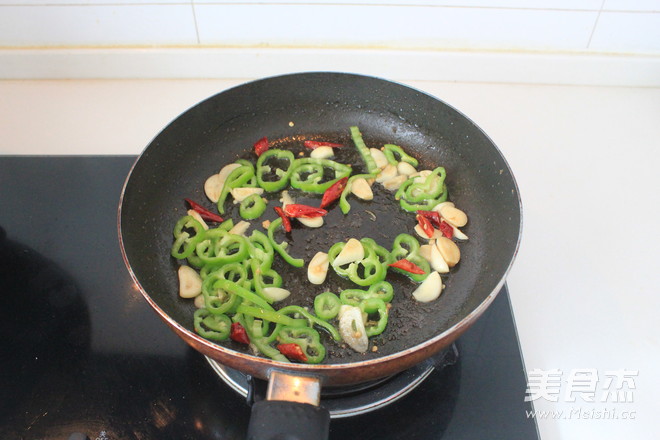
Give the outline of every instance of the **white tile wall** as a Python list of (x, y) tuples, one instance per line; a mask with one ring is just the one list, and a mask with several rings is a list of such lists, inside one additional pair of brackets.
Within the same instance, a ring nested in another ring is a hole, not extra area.
[(328, 0), (249, 1), (173, 0), (142, 1), (114, 0), (0, 0), (0, 48), (55, 47), (104, 47), (120, 45), (134, 47), (190, 46), (289, 47), (380, 47), (414, 49), (439, 49), (644, 54), (660, 55), (660, 0), (418, 0), (407, 3), (402, 0), (361, 0), (332, 2)]

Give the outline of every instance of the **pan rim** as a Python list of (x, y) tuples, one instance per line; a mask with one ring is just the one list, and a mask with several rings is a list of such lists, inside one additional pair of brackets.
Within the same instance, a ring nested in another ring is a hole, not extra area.
[[(117, 225), (120, 248), (123, 260), (136, 287), (152, 308), (173, 330), (184, 334), (199, 344), (214, 352), (220, 352), (224, 355), (261, 365), (268, 371), (275, 369), (293, 371), (304, 374), (322, 374), (329, 371), (355, 369), (362, 369), (397, 360), (432, 347), (440, 341), (449, 338), (453, 335), (459, 335), (474, 323), (492, 303), (504, 285), (519, 252), (523, 227), (523, 207), (518, 184), (509, 163), (496, 143), (470, 118), (454, 107), (435, 96), (411, 86), (395, 81), (374, 76), (353, 73), (330, 71), (308, 71), (278, 75), (247, 81), (219, 92), (195, 104), (170, 121), (147, 145), (138, 156), (130, 168), (121, 190), (117, 218)], [(518, 232), (512, 256), (505, 270), (489, 294), (472, 310), (456, 323), (440, 333), (418, 344), (390, 354), (367, 360), (358, 360), (342, 363), (312, 364), (286, 363), (234, 350), (206, 340), (181, 324), (162, 309), (140, 283), (130, 263), (124, 244), (122, 229), (122, 210), (125, 192), (136, 167), (154, 141), (170, 124), (195, 107), (219, 95), (251, 84), (289, 77), (324, 74), (342, 76), (350, 76), (381, 81), (414, 91), (444, 104), (474, 126), (488, 141), (503, 163), (512, 181), (519, 212)]]

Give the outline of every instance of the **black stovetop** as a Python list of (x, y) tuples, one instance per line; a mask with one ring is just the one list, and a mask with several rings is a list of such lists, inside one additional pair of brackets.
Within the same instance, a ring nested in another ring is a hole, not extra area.
[[(119, 156), (58, 157), (0, 157), (0, 438), (5, 439), (150, 439), (240, 439), (245, 435), (250, 409), (245, 400), (221, 381), (204, 358), (168, 330), (134, 287), (119, 252), (116, 223), (118, 199), (124, 180), (135, 157)], [(506, 287), (480, 320), (458, 342), (459, 359), (455, 364), (433, 372), (421, 385), (399, 401), (370, 413), (331, 421), (331, 439), (537, 439), (536, 423), (525, 415), (531, 404), (524, 402), (526, 379)]]

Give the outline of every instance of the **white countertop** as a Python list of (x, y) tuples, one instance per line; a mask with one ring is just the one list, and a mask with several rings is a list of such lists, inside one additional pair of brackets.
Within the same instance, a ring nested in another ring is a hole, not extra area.
[[(656, 252), (660, 251), (658, 176), (660, 161), (660, 88), (566, 86), (407, 81), (410, 85), (443, 99), (469, 116), (496, 142), (509, 162), (518, 181), (524, 205), (523, 243), (508, 282), (526, 369), (561, 370), (562, 385), (556, 403), (543, 398), (535, 399), (535, 409), (564, 411), (561, 417), (538, 420), (542, 440), (595, 438), (607, 439), (656, 437), (650, 433), (658, 426), (660, 383), (655, 375), (660, 362), (658, 312), (660, 308), (660, 272)], [(0, 154), (138, 154), (165, 125), (194, 103), (245, 80), (118, 80), (0, 81)], [(633, 379), (632, 402), (598, 402), (607, 388), (607, 372), (625, 369), (639, 372)], [(600, 381), (593, 383), (596, 402), (585, 402), (585, 395), (575, 394), (575, 403), (565, 397), (580, 384), (570, 376), (584, 369), (595, 369)]]

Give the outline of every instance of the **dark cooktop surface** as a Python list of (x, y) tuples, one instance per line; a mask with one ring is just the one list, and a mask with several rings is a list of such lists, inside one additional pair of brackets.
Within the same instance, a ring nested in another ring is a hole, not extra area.
[[(205, 359), (166, 328), (133, 285), (119, 252), (116, 223), (118, 200), (122, 185), (135, 157), (118, 156), (86, 157), (0, 157), (0, 414), (0, 438), (5, 439), (168, 439), (239, 439), (245, 436), (250, 409), (245, 399), (220, 380)], [(525, 415), (532, 406), (524, 401), (526, 380), (506, 287), (483, 316), (457, 343), (459, 358), (455, 364), (436, 371), (408, 395), (390, 405), (366, 414), (331, 421), (331, 439), (538, 439), (535, 422)]]

